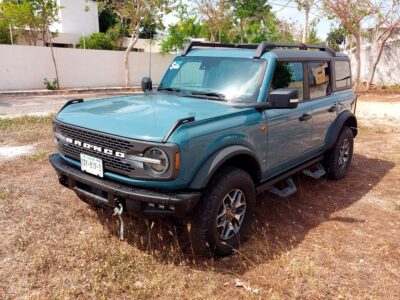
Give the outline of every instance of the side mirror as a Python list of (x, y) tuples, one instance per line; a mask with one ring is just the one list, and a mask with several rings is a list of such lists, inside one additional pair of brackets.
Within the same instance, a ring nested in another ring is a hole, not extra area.
[(280, 88), (282, 89), (277, 89), (271, 92), (268, 97), (268, 101), (270, 104), (270, 108), (274, 109), (292, 109), (297, 108), (299, 100), (298, 99), (298, 90), (296, 89)]
[(153, 89), (152, 85), (152, 81), (150, 77), (144, 77), (141, 82), (141, 87), (143, 91), (143, 92), (147, 93), (145, 92), (150, 91)]

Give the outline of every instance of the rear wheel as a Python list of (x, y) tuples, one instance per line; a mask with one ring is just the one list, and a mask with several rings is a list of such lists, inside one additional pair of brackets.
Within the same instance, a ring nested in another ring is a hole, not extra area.
[(343, 127), (339, 135), (335, 144), (331, 150), (327, 153), (325, 161), (325, 167), (327, 170), (327, 177), (331, 179), (341, 179), (345, 177), (347, 173), (351, 163), (353, 153), (354, 139), (352, 130), (348, 127)]
[(191, 229), (190, 233), (192, 246), (195, 253), (205, 256), (225, 256), (231, 254), (233, 249), (237, 249), (249, 233), (254, 211), (255, 201), (255, 190), (253, 181), (248, 173), (240, 169), (231, 167), (227, 167), (220, 171), (211, 181), (203, 195), (192, 216), (191, 221)]

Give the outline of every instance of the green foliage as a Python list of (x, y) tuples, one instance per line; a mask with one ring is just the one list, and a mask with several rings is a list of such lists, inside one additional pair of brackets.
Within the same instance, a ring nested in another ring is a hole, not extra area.
[(307, 43), (313, 45), (320, 45), (324, 44), (324, 41), (317, 36), (317, 29), (318, 21), (315, 19), (316, 20), (312, 21), (309, 27), (309, 31), (308, 34)]
[(58, 84), (58, 83), (57, 79), (53, 79), (53, 80), (51, 83), (46, 77), (43, 82), (45, 86), (48, 90), (57, 90)]
[[(49, 30), (49, 26), (59, 20), (58, 13), (60, 8), (55, 0), (23, 0), (19, 1), (4, 1), (0, 3), (1, 17), (1, 23), (6, 24), (8, 27), (11, 23), (15, 37), (22, 35), (29, 45), (36, 45), (41, 40), (44, 44), (48, 43), (51, 38)], [(29, 31), (25, 29), (29, 27)]]
[[(288, 22), (278, 19), (272, 11), (266, 0), (229, 0), (223, 11), (217, 11), (222, 7), (220, 3), (211, 10), (208, 11), (208, 16), (204, 17), (207, 11), (207, 1), (199, 1), (205, 7), (198, 7), (196, 11), (191, 11), (189, 7), (181, 3), (177, 7), (179, 20), (176, 24), (169, 26), (167, 38), (162, 41), (161, 46), (163, 53), (175, 52), (181, 50), (188, 41), (192, 38), (204, 38), (207, 40), (219, 41), (223, 43), (258, 43), (262, 41), (285, 42), (294, 42), (294, 25)], [(198, 10), (203, 16), (200, 23), (198, 17)]]
[(281, 63), (277, 64), (275, 70), (271, 85), (273, 90), (280, 88), (287, 88), (292, 80), (293, 72), (289, 67), (288, 64), (284, 64)]
[(168, 31), (168, 37), (161, 41), (161, 52), (165, 54), (166, 53), (172, 53), (180, 51), (184, 48), (185, 44), (189, 42), (191, 38), (196, 38), (205, 36), (209, 36), (208, 35), (207, 29), (203, 26), (199, 24), (194, 16), (191, 16), (191, 12), (186, 4), (179, 3), (176, 8), (178, 12), (179, 20), (176, 24), (169, 26)]
[(336, 51), (340, 51), (340, 45), (344, 43), (345, 39), (348, 34), (348, 31), (341, 25), (339, 25), (339, 26), (335, 28), (333, 26), (327, 36), (326, 42), (328, 46), (335, 50)]
[(119, 21), (115, 13), (114, 13), (109, 9), (103, 9), (99, 14), (99, 31), (105, 33), (111, 28), (115, 26)]
[[(80, 38), (78, 47), (82, 49), (86, 48), (87, 49), (109, 50), (112, 50), (116, 48), (115, 40), (112, 39), (114, 38), (108, 34), (106, 34), (101, 32), (99, 33), (94, 33), (92, 34), (88, 37), (82, 37)], [(114, 36), (115, 39), (117, 37), (115, 36)]]
[[(10, 30), (10, 26), (6, 21), (5, 23), (1, 17), (1, 13), (0, 15), (0, 44), (11, 44)], [(14, 37), (16, 37), (15, 35)]]

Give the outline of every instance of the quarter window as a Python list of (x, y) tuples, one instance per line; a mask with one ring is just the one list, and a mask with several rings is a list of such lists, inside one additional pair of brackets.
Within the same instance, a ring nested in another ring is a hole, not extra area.
[(310, 99), (318, 98), (326, 96), (330, 94), (330, 77), (329, 62), (315, 62), (313, 63), (308, 63), (308, 79), (309, 83)]
[(281, 88), (290, 88), (298, 90), (298, 97), (299, 101), (303, 101), (303, 64), (300, 62), (287, 62), (283, 63), (277, 63), (271, 85), (271, 91)]
[(336, 88), (351, 88), (351, 80), (350, 63), (347, 61), (335, 61), (335, 76), (336, 76), (335, 80), (336, 84)]

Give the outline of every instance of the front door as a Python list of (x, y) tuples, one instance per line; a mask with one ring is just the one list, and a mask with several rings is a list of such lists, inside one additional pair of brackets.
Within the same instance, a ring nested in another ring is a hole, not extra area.
[(275, 71), (271, 86), (271, 91), (279, 88), (294, 88), (299, 90), (299, 106), (295, 109), (271, 109), (265, 111), (268, 128), (267, 159), (267, 176), (274, 175), (278, 172), (282, 172), (292, 167), (296, 160), (301, 159), (301, 156), (310, 149), (310, 144), (312, 129), (312, 103), (303, 101), (304, 81), (303, 62), (278, 62)]

